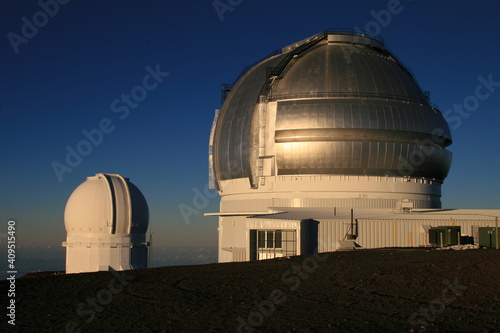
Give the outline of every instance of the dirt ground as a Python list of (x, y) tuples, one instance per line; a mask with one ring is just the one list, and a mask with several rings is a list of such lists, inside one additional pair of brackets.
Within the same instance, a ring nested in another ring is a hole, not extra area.
[[(103, 272), (71, 275), (47, 273), (38, 273), (16, 280), (16, 327), (9, 325), (4, 314), (0, 331), (42, 332), (279, 332), (500, 332), (500, 251), (483, 249), (462, 251), (422, 249), (380, 249), (329, 253), (255, 262), (166, 267), (114, 273)], [(8, 290), (8, 281), (0, 281), (2, 290)]]

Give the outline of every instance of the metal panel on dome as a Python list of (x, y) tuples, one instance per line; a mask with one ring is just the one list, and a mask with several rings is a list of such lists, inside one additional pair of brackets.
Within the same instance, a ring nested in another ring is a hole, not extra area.
[[(344, 142), (335, 141), (331, 142), (304, 142), (282, 143), (276, 144), (276, 149), (278, 168), (278, 175), (323, 174), (369, 175), (378, 176), (405, 176), (433, 178), (442, 180), (446, 177), (451, 163), (451, 153), (446, 150), (428, 146), (379, 142)], [(394, 157), (388, 157), (395, 151)]]
[(217, 180), (222, 180), (247, 177), (251, 176), (249, 156), (250, 152), (251, 132), (251, 122), (256, 104), (267, 80), (267, 74), (270, 68), (272, 68), (282, 59), (283, 55), (273, 57), (264, 61), (248, 71), (236, 84), (227, 98), (221, 111), (218, 117), (215, 133), (214, 148), (214, 169)]
[(114, 224), (112, 234), (119, 234), (130, 233), (131, 223), (131, 204), (130, 195), (126, 181), (123, 177), (119, 176), (109, 175), (105, 175), (105, 177), (108, 182), (110, 186), (110, 190), (114, 201), (113, 208), (114, 220)]
[(444, 147), (452, 143), (449, 128), (441, 114), (436, 112), (430, 106), (413, 103), (404, 103), (400, 101), (388, 101), (376, 99), (369, 100), (349, 99), (309, 99), (305, 100), (282, 101), (278, 102), (278, 107), (275, 130), (317, 128), (368, 129), (406, 131), (415, 140), (423, 140), (422, 136), (413, 136), (417, 133), (425, 134), (431, 141)]
[(86, 181), (78, 186), (73, 192), (69, 198), (64, 211), (64, 219), (65, 227), (68, 232), (78, 232), (82, 231), (89, 232), (110, 233), (113, 226), (114, 217), (112, 208), (113, 206), (113, 201), (106, 182), (101, 179), (101, 176), (96, 176), (92, 177), (88, 177)]
[(370, 48), (362, 45), (344, 44), (329, 44), (322, 42), (315, 46), (309, 51), (291, 61), (281, 78), (273, 85), (272, 98), (277, 100), (295, 98), (338, 96), (382, 97), (416, 101), (427, 103), (424, 95), (409, 72), (392, 58), (387, 56), (377, 48)]
[[(447, 176), (451, 162), (451, 153), (441, 148), (451, 144), (451, 136), (447, 125), (442, 116), (426, 105), (397, 101), (383, 101), (377, 100), (361, 101), (353, 99), (338, 100), (334, 99), (309, 99), (302, 101), (286, 101), (278, 102), (275, 137), (278, 171), (278, 175), (303, 174), (331, 174), (392, 175), (436, 178), (442, 180)], [(436, 129), (441, 129), (442, 135), (437, 135)]]

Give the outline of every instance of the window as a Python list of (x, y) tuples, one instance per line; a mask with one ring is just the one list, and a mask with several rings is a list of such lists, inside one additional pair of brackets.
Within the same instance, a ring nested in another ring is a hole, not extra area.
[(266, 232), (267, 238), (267, 248), (275, 248), (274, 239), (274, 232), (272, 231), (268, 231)]
[(266, 244), (265, 238), (266, 232), (264, 231), (258, 231), (258, 247), (261, 248), (265, 248), (265, 244)]
[(296, 255), (296, 230), (250, 230), (250, 259), (252, 260), (269, 259), (279, 257)]
[(282, 248), (282, 232), (281, 230), (277, 230), (275, 233), (275, 248)]
[(258, 248), (268, 248), (266, 249), (281, 248), (282, 246), (282, 232), (281, 230), (278, 230), (274, 231), (258, 231), (257, 236)]

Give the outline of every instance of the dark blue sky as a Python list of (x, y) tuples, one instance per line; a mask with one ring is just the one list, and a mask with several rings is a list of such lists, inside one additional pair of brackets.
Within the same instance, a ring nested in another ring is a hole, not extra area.
[[(493, 1), (365, 1), (219, 0), (227, 6), (225, 12), (219, 14), (211, 1), (70, 1), (55, 8), (55, 0), (44, 0), (53, 16), (40, 13), (42, 9), (37, 1), (4, 0), (0, 18), (0, 72), (0, 221), (17, 218), (19, 245), (59, 245), (65, 238), (63, 219), (64, 207), (71, 192), (88, 177), (98, 172), (118, 173), (129, 178), (142, 190), (148, 201), (157, 246), (215, 246), (217, 241), (216, 218), (202, 216), (203, 212), (218, 211), (218, 199), (201, 196), (207, 183), (207, 146), (214, 110), (220, 106), (220, 83), (233, 81), (244, 67), (255, 62), (272, 51), (330, 28), (361, 28), (380, 33), (388, 45), (407, 66), (411, 67), (423, 89), (431, 91), (431, 100), (446, 114), (452, 129), (454, 143), (450, 148), (454, 155), (451, 171), (443, 186), (443, 207), (448, 208), (500, 208), (499, 146), (500, 110), (500, 24), (498, 18), (500, 3)], [(66, 163), (67, 148), (86, 152), (80, 161), (73, 158), (71, 167)], [(83, 130), (93, 134), (95, 144), (85, 146)], [(69, 168), (58, 177), (53, 168), (54, 161)], [(192, 208), (188, 223), (179, 211), (179, 206)], [(92, 130), (99, 128), (102, 133), (102, 138)], [(126, 97), (134, 95), (137, 102)], [(149, 72), (156, 72), (156, 79)]]

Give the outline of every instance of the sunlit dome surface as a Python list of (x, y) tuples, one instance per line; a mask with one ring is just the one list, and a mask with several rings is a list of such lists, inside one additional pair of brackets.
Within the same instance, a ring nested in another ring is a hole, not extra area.
[(116, 234), (144, 233), (147, 231), (149, 220), (149, 213), (148, 206), (144, 197), (140, 190), (126, 178), (119, 175), (99, 173), (92, 177), (88, 177), (87, 180), (77, 187), (71, 195), (67, 203), (64, 216), (66, 231), (69, 233), (100, 233), (109, 235)]
[[(391, 175), (421, 177), (443, 181), (447, 175), (451, 164), (451, 153), (445, 148), (452, 143), (449, 127), (438, 109), (431, 104), (410, 71), (385, 46), (381, 38), (351, 31), (327, 31), (285, 48), (253, 66), (236, 81), (222, 106), (213, 137), (213, 157), (212, 166), (216, 185), (225, 180), (248, 178), (254, 185), (259, 165), (259, 140), (274, 138), (275, 175), (355, 175), (384, 176)], [(277, 103), (274, 128), (266, 128), (264, 139), (259, 123), (259, 109), (266, 103)]]

